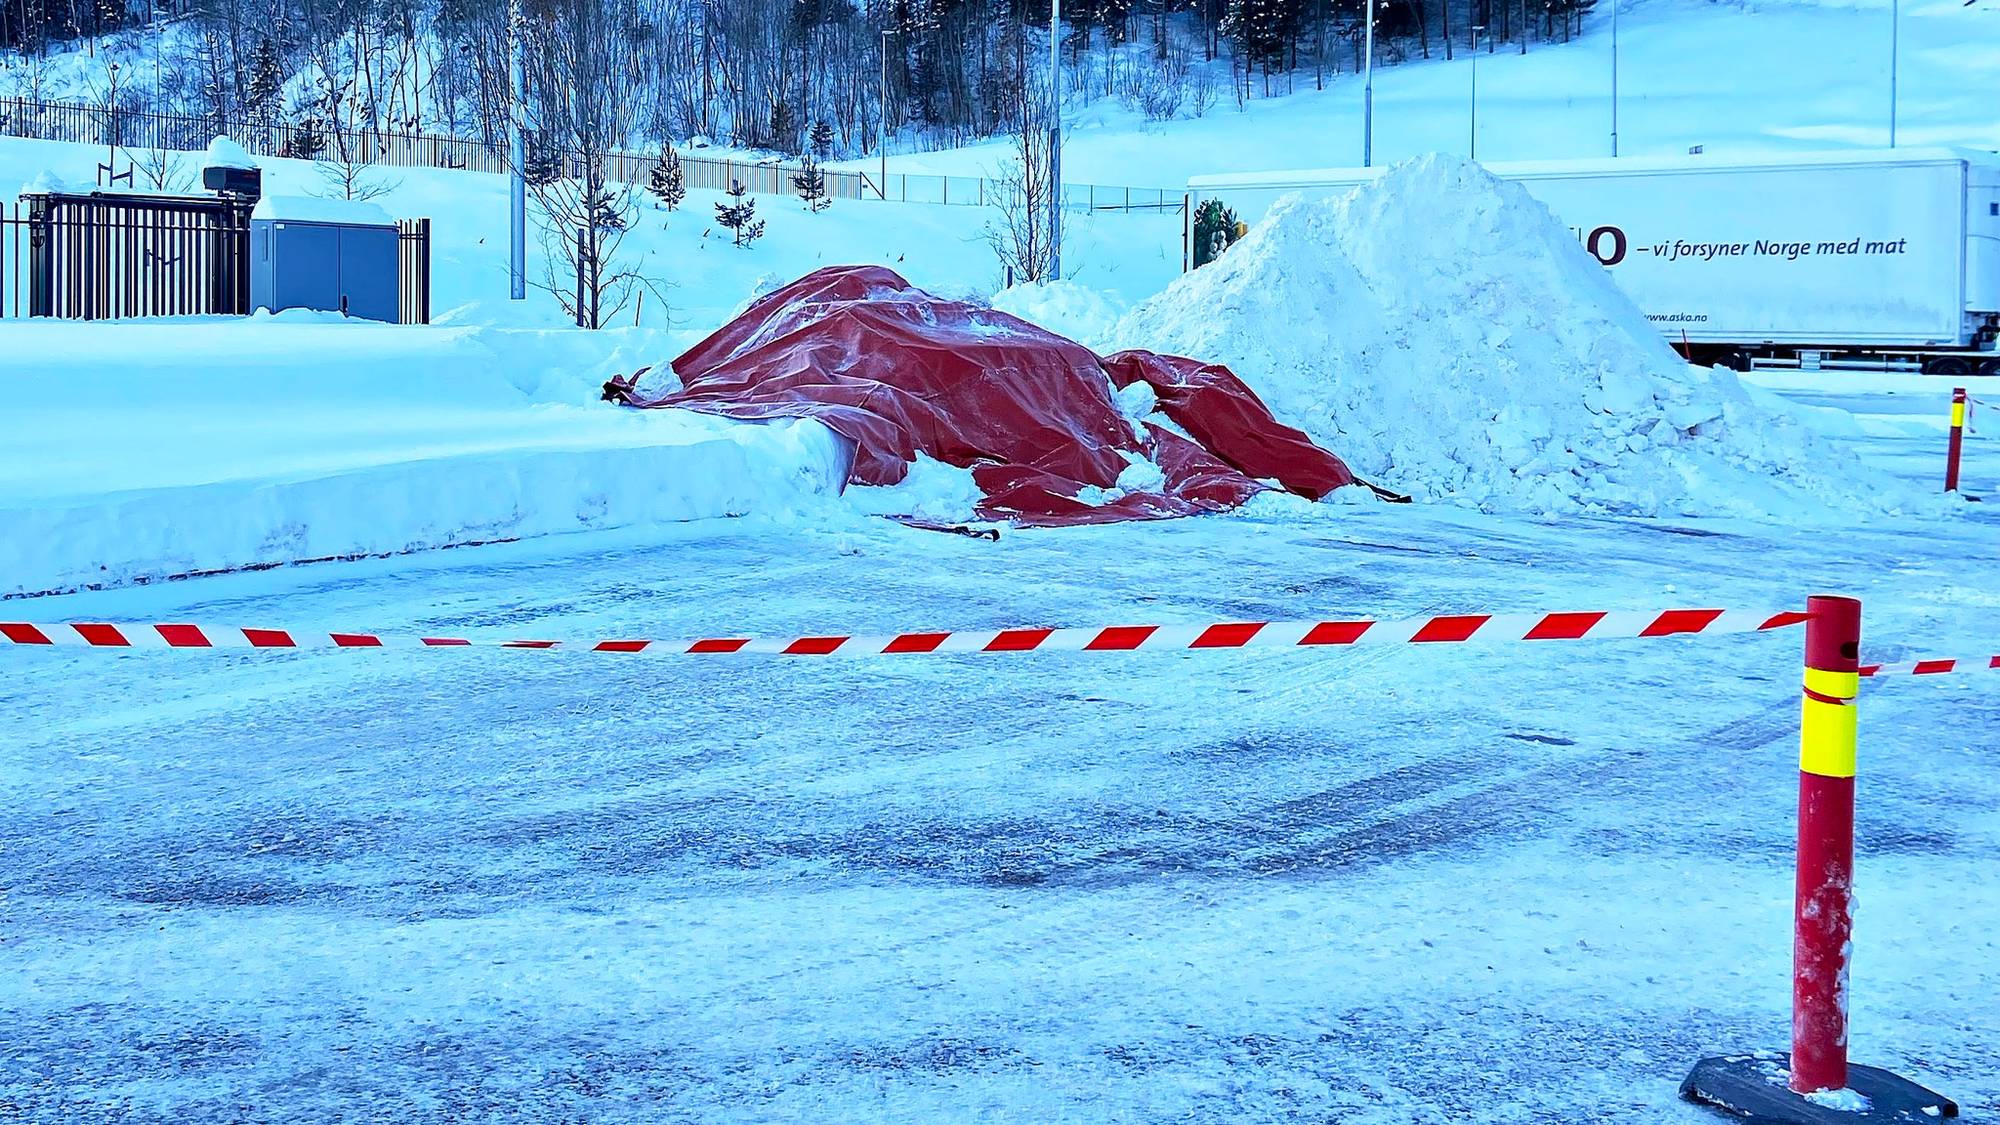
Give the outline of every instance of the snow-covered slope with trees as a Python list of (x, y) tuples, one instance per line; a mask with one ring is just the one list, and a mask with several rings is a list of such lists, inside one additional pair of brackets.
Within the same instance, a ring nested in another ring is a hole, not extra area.
[[(1677, 155), (1699, 144), (1708, 152), (1797, 151), (1889, 143), (1891, 6), (1887, 0), (1828, 3), (1717, 3), (1706, 0), (1627, 0), (1621, 8), (1617, 41), (1618, 154)], [(1276, 81), (1267, 97), (1259, 84), (1241, 105), (1224, 98), (1202, 115), (1152, 122), (1114, 97), (1073, 107), (1064, 157), (1066, 174), (1084, 182), (1184, 183), (1189, 175), (1361, 165), (1363, 85), (1349, 56), (1322, 84), (1307, 64)], [(1481, 42), (1477, 58), (1477, 158), (1488, 162), (1611, 156), (1613, 60), (1610, 3), (1600, 0), (1584, 19), (1585, 34), (1567, 43)], [(1897, 143), (2000, 148), (2000, 1), (1912, 0), (1901, 4)], [(1430, 58), (1380, 59), (1374, 75), (1374, 159), (1379, 164), (1436, 151), (1471, 154), (1475, 65), (1461, 43), (1449, 62), (1435, 45)], [(999, 144), (891, 155), (890, 170), (969, 174), (1002, 158)]]
[[(1045, 95), (1047, 7), (1016, 4), (995, 12), (955, 0), (858, 10), (846, 4), (645, 0), (603, 20), (590, 0), (566, 0), (531, 17), (530, 87), (583, 86), (573, 65), (599, 53), (616, 92), (604, 121), (615, 144), (643, 150), (667, 141), (801, 154), (820, 124), (833, 154), (873, 162), (886, 123), (893, 169), (974, 174), (996, 166), (1006, 146), (977, 142), (1039, 118)], [(178, 16), (135, 0), (58, 7), (12, 0), (0, 6), (0, 97), (77, 101), (144, 111), (351, 129), (414, 130), (497, 141), (507, 121), (506, 5), (417, 1), (368, 9), (208, 4)], [(1173, 184), (1193, 173), (1359, 163), (1361, 0), (1088, 0), (1064, 5), (1064, 99), (1072, 126), (1069, 176), (1098, 183)], [(1886, 0), (1816, 3), (1619, 0), (1620, 152), (1883, 143), (1887, 138), (1891, 4)], [(1479, 149), (1490, 160), (1604, 155), (1610, 150), (1613, 5), (1602, 0), (1558, 0), (1522, 17), (1522, 6), (1466, 0), (1377, 0), (1376, 153), (1385, 158), (1471, 148), (1472, 57), (1479, 57)], [(2000, 2), (1933, 0), (1900, 4), (1901, 141), (2000, 146), (2000, 111), (1990, 94), (2000, 79)]]

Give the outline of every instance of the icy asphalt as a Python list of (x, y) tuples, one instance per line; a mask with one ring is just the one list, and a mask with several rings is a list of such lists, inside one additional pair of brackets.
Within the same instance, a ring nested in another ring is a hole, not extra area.
[[(1786, 1045), (1798, 634), (1467, 649), (795, 660), (472, 651), (219, 654), (0, 652), (0, 1121), (1700, 1122), (1674, 1088), (1700, 1054)], [(2000, 515), (1822, 530), (1718, 522), (1525, 519), (1380, 507), (1006, 535), (997, 545), (871, 523), (697, 523), (642, 541), (590, 536), (0, 605), (0, 616), (649, 635), (1097, 624), (1531, 609), (1796, 606), (1811, 591), (1862, 596), (1870, 660), (1995, 652), (2000, 636)], [(1957, 1096), (1974, 1122), (2000, 1111), (2000, 674), (1869, 685), (1864, 694), (1853, 1053)], [(1890, 443), (1874, 453), (1931, 472), (1935, 457)]]

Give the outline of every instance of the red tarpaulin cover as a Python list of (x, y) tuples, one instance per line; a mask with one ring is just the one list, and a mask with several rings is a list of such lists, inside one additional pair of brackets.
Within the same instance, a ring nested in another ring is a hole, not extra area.
[[(681, 389), (650, 397), (636, 387), (637, 375), (607, 383), (606, 398), (642, 408), (675, 407), (741, 419), (813, 417), (851, 441), (855, 451), (849, 481), (867, 485), (897, 484), (918, 454), (970, 469), (985, 498), (979, 516), (1029, 525), (1063, 525), (1174, 517), (1235, 507), (1276, 479), (1285, 489), (1314, 499), (1356, 480), (1339, 459), (1275, 419), (1250, 389), (1224, 367), (1136, 350), (1100, 358), (1089, 349), (1000, 311), (933, 297), (882, 266), (823, 267), (767, 296), (672, 363)], [(1112, 390), (1143, 381), (1156, 390), (1158, 409), (1180, 432), (1146, 421), (1138, 432), (1119, 410)], [(1161, 489), (1093, 498), (1085, 489), (1112, 489), (1121, 473), (1138, 457), (1154, 462), (1166, 478)]]

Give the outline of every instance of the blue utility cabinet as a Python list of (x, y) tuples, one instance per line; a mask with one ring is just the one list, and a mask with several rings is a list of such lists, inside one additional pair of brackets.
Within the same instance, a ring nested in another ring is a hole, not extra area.
[(305, 197), (266, 197), (258, 203), (251, 217), (251, 306), (275, 312), (293, 308), (320, 310), (393, 323), (399, 320), (399, 231), (392, 218), (370, 203)]

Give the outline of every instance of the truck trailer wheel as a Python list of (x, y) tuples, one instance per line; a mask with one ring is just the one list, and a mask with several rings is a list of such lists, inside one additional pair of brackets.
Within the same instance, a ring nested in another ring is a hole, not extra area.
[(1752, 364), (1751, 357), (1747, 351), (1739, 349), (1733, 349), (1724, 353), (1720, 361), (1723, 366), (1738, 372), (1747, 372), (1751, 370)]
[(1925, 361), (1922, 369), (1924, 374), (1946, 377), (1964, 377), (1972, 374), (1974, 369), (1971, 361), (1962, 357), (1945, 356), (1929, 358)]
[(2000, 377), (2000, 357), (1986, 359), (1981, 362), (1978, 369), (1978, 374), (1985, 377)]

